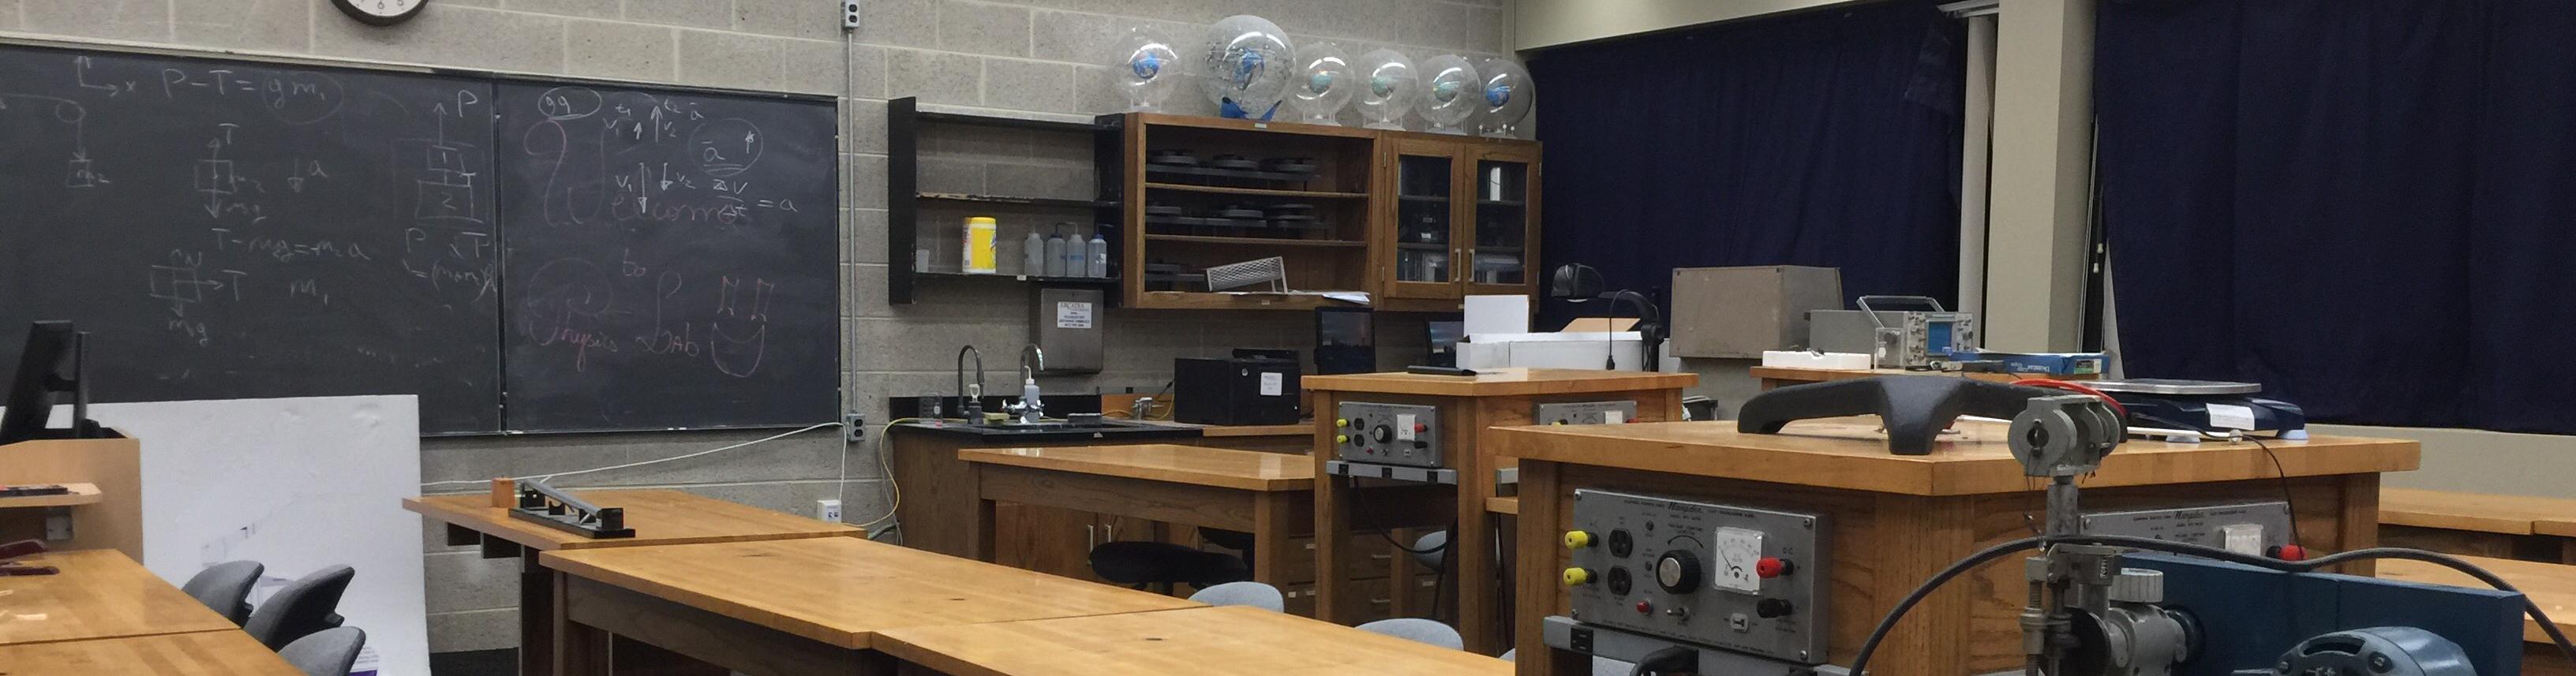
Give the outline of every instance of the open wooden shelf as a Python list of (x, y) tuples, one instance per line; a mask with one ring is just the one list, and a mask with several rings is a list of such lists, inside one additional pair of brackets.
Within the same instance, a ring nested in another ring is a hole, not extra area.
[(1133, 307), (1145, 309), (1199, 309), (1236, 310), (1251, 309), (1310, 310), (1322, 307), (1361, 307), (1352, 304), (1315, 295), (1257, 294), (1229, 294), (1217, 292), (1166, 291), (1143, 291)]
[(0, 497), (0, 509), (25, 508), (58, 507), (94, 504), (104, 500), (104, 494), (94, 483), (60, 483), (70, 490), (70, 494), (12, 497)]
[(1159, 241), (1212, 244), (1323, 247), (1342, 247), (1357, 248), (1366, 246), (1366, 242), (1346, 240), (1329, 240), (1183, 235), (1158, 234), (1148, 233), (1143, 238), (1149, 241)]
[(1269, 197), (1323, 199), (1365, 199), (1369, 196), (1365, 193), (1268, 189), (1162, 183), (1148, 183), (1144, 186), (1149, 189)]

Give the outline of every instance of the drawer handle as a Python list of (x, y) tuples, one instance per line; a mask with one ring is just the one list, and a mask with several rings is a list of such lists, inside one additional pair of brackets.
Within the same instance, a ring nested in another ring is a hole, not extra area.
[(1377, 598), (1370, 601), (1371, 605), (1384, 605), (1391, 604), (1392, 600), (1391, 598)]
[(1391, 560), (1392, 556), (1391, 554), (1372, 554), (1367, 557), (1374, 561), (1384, 561)]
[(1096, 549), (1098, 545), (1097, 532), (1097, 527), (1093, 525), (1085, 525), (1086, 532), (1087, 550)]

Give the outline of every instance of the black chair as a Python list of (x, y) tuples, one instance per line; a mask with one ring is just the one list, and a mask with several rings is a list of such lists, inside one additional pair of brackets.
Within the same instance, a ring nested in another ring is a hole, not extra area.
[(209, 567), (196, 574), (182, 586), (182, 591), (219, 613), (237, 626), (243, 625), (253, 610), (246, 600), (253, 586), (264, 572), (264, 565), (254, 561), (232, 561)]
[(281, 649), (297, 640), (324, 630), (339, 627), (346, 619), (336, 613), (336, 606), (354, 576), (353, 568), (343, 565), (326, 568), (289, 583), (252, 612), (243, 629), (272, 650)]
[(1094, 573), (1111, 582), (1134, 586), (1186, 583), (1198, 588), (1251, 579), (1251, 570), (1242, 557), (1229, 554), (1206, 551), (1172, 543), (1141, 541), (1120, 541), (1100, 544), (1091, 551), (1089, 561)]
[(294, 641), (278, 651), (280, 656), (308, 676), (349, 676), (355, 661), (364, 645), (366, 637), (362, 630), (352, 627), (336, 627), (319, 631)]

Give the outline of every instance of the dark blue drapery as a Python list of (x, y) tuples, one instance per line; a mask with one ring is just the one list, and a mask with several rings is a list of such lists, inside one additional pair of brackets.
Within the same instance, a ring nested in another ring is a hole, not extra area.
[[(1956, 295), (1963, 25), (1921, 0), (1908, 0), (1735, 23), (1546, 51), (1531, 61), (1546, 165), (1541, 275), (1563, 263), (1586, 263), (1602, 270), (1610, 287), (1662, 293), (1675, 267), (1789, 264), (1841, 267), (1845, 294)], [(1552, 303), (1548, 315), (1560, 322), (1572, 313)]]
[(2576, 62), (2566, 46), (2576, 33), (2576, 4), (2559, 0), (2107, 0), (2099, 7), (2096, 60), (2101, 207), (2113, 262), (2123, 354), (2129, 376), (2258, 380), (2322, 421), (2576, 433), (2576, 397), (2557, 339), (2576, 334), (2576, 305), (2557, 293), (2576, 277)]

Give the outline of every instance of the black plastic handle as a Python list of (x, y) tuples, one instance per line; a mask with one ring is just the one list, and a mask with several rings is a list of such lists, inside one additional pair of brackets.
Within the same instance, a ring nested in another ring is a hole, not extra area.
[(1789, 421), (1862, 415), (1879, 415), (1887, 432), (1889, 452), (1899, 455), (1928, 455), (1940, 431), (1947, 428), (1962, 414), (2009, 419), (2022, 412), (2029, 398), (2062, 394), (2055, 390), (1983, 381), (1962, 377), (1926, 376), (1883, 376), (1797, 385), (1771, 390), (1746, 401), (1739, 411), (1739, 432), (1777, 434)]

